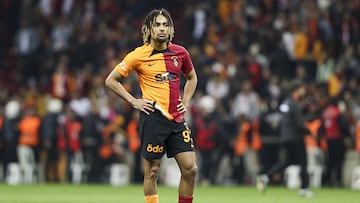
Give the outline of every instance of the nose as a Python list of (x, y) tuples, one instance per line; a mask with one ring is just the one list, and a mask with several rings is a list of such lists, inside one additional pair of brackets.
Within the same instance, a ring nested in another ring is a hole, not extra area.
[(166, 26), (164, 25), (160, 25), (159, 29), (160, 27), (160, 30), (165, 30)]

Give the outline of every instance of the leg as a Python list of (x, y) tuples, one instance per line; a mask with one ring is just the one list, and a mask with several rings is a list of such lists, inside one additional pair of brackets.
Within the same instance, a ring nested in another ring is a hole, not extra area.
[(292, 164), (293, 164), (294, 155), (293, 144), (292, 142), (288, 143), (285, 143), (283, 146), (284, 151), (285, 155), (284, 160), (281, 160), (270, 168), (264, 173), (269, 177), (270, 177), (274, 174), (278, 172), (283, 172), (285, 168)]
[(195, 152), (191, 151), (187, 152), (182, 152), (175, 155), (175, 158), (179, 166), (181, 173), (181, 177), (179, 187), (179, 202), (187, 202), (185, 201), (181, 201), (181, 198), (190, 199), (191, 197), (191, 201), (187, 201), (192, 203), (192, 198), (194, 190), (195, 184), (195, 180), (197, 172), (197, 169)]
[(342, 187), (342, 176), (343, 170), (342, 170), (344, 162), (345, 157), (346, 147), (344, 141), (341, 139), (336, 139), (334, 145), (335, 143), (335, 150), (333, 150), (337, 153), (334, 153), (334, 170), (335, 174), (334, 186), (341, 187)]
[(152, 195), (156, 195), (157, 193), (157, 181), (160, 167), (161, 159), (157, 159), (151, 160), (144, 159), (144, 184), (143, 182), (144, 188), (144, 194), (145, 196)]
[(292, 146), (293, 148), (293, 143), (291, 142), (287, 143), (283, 143), (282, 149), (283, 147), (285, 154), (285, 159), (270, 167), (269, 169), (265, 171), (256, 178), (256, 186), (258, 190), (258, 191), (263, 192), (265, 191), (270, 179), (273, 175), (274, 174), (281, 171), (282, 172), (285, 168), (293, 163), (294, 152), (293, 151)]
[(301, 169), (300, 173), (301, 183), (301, 189), (305, 189), (309, 188), (309, 174), (307, 168), (307, 156), (305, 146), (303, 142), (302, 143), (301, 141), (297, 147), (298, 148), (294, 147), (296, 154), (296, 162), (300, 165)]
[(67, 175), (68, 157), (66, 153), (65, 152), (61, 152), (58, 159), (57, 164), (57, 177), (59, 181), (59, 182), (63, 183), (67, 181)]
[(307, 156), (306, 151), (305, 144), (303, 140), (301, 140), (297, 143), (294, 143), (293, 147), (292, 147), (294, 151), (294, 155), (295, 163), (299, 165), (300, 165), (301, 169), (300, 170), (301, 186), (299, 191), (299, 195), (303, 197), (311, 197), (314, 195), (312, 191), (309, 190), (309, 175), (307, 169)]
[(144, 192), (145, 202), (148, 203), (159, 203), (159, 200), (157, 190), (157, 181), (160, 167), (161, 159), (154, 159), (152, 160), (144, 159), (144, 184), (143, 182)]
[(207, 150), (203, 151), (201, 151), (200, 154), (201, 161), (200, 170), (201, 171), (200, 174), (202, 175), (201, 180), (202, 183), (204, 184), (208, 184), (212, 181), (209, 180), (212, 180), (211, 175), (212, 165), (212, 161), (213, 157), (212, 156), (212, 152)]
[(245, 168), (244, 170), (244, 157), (242, 156), (234, 156), (233, 160), (232, 158), (233, 166), (233, 177), (237, 184), (242, 184), (243, 182)]
[(335, 154), (337, 154), (334, 142), (331, 138), (331, 140), (327, 140), (328, 148), (328, 152), (327, 169), (327, 179), (329, 186), (333, 186), (335, 185), (334, 182), (333, 175), (336, 170), (335, 169), (336, 165), (335, 158), (337, 155)]

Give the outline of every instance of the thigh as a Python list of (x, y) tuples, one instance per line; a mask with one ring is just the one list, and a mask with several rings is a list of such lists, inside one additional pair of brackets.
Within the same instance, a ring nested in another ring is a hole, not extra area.
[(295, 164), (298, 164), (302, 166), (307, 165), (307, 157), (305, 145), (303, 140), (299, 140), (299, 141), (293, 143), (292, 146), (292, 151), (293, 157)]
[(305, 162), (304, 161), (306, 162), (306, 151), (304, 143), (300, 140), (291, 142), (285, 144), (286, 155), (286, 159), (289, 164), (296, 164), (301, 165)]
[(175, 155), (175, 159), (179, 165), (180, 171), (188, 170), (192, 168), (196, 168), (196, 155), (194, 151), (188, 151), (186, 152), (182, 152)]
[(194, 151), (193, 137), (191, 131), (187, 126), (185, 123), (174, 123), (174, 129), (172, 133), (167, 139), (165, 144), (166, 152), (168, 157), (173, 157), (177, 154), (183, 152)]
[(144, 113), (140, 113), (139, 124), (139, 134), (141, 138), (141, 149), (143, 157), (148, 160), (159, 159), (165, 154), (165, 141), (171, 134), (172, 128), (173, 127), (169, 126), (168, 120), (157, 111), (148, 115)]

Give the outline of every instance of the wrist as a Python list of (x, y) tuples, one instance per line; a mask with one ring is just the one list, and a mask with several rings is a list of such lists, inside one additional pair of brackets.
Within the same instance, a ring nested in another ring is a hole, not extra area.
[(133, 106), (135, 105), (135, 100), (137, 99), (133, 98), (131, 98), (127, 100), (130, 105)]

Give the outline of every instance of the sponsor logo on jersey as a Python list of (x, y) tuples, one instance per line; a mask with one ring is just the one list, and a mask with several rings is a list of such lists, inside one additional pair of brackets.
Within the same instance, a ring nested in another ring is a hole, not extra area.
[(155, 78), (156, 82), (161, 82), (176, 81), (178, 77), (176, 73), (166, 72), (167, 73), (159, 74), (155, 75)]

